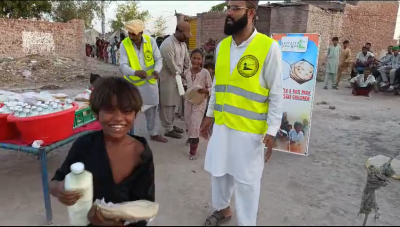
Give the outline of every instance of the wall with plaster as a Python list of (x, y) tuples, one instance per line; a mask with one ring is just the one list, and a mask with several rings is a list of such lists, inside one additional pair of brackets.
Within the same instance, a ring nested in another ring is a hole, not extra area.
[(4, 19), (0, 19), (0, 25), (1, 29), (0, 38), (0, 57), (20, 57), (33, 54), (48, 55), (55, 55), (67, 57), (85, 57), (84, 34), (84, 23), (80, 20), (73, 20), (67, 23), (60, 23), (41, 21)]

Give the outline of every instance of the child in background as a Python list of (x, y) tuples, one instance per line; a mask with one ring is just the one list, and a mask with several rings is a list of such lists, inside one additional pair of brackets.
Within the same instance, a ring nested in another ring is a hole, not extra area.
[[(212, 81), (214, 81), (215, 65), (215, 63), (211, 61), (207, 61), (204, 65), (204, 67), (210, 74)], [(214, 117), (213, 119), (213, 123), (211, 127), (209, 128), (208, 132), (209, 136), (211, 136), (214, 122)], [(208, 98), (206, 110), (204, 114), (204, 116), (203, 121), (206, 116), (206, 114), (210, 99), (210, 95)]]
[(108, 44), (107, 49), (108, 59), (108, 63), (113, 63), (112, 60), (113, 49), (112, 51), (113, 46), (110, 44)]
[(98, 74), (95, 74), (91, 73), (90, 76), (90, 80), (91, 88), (90, 86), (89, 90), (93, 91), (95, 82), (102, 77)]
[(206, 61), (208, 62), (205, 62), (204, 67), (210, 74), (212, 81), (214, 80), (215, 66), (214, 62), (210, 61)]
[(116, 57), (116, 65), (119, 66), (120, 51), (119, 48), (119, 42), (114, 46), (114, 50)]
[(190, 144), (190, 154), (189, 159), (193, 160), (197, 159), (196, 153), (197, 151), (199, 141), (200, 127), (205, 112), (207, 108), (207, 103), (208, 97), (211, 92), (212, 80), (209, 71), (208, 71), (202, 67), (204, 58), (203, 53), (198, 49), (194, 49), (191, 53), (190, 57), (192, 66), (192, 68), (184, 71), (184, 77), (186, 78), (188, 91), (189, 90), (194, 87), (199, 86), (202, 88), (198, 90), (198, 93), (206, 95), (206, 98), (199, 104), (194, 104), (185, 99), (184, 110), (185, 119), (188, 131), (188, 141), (186, 142)]
[[(141, 200), (155, 201), (154, 166), (152, 152), (145, 138), (128, 134), (143, 104), (141, 96), (137, 88), (121, 77), (107, 77), (97, 81), (90, 100), (90, 106), (103, 129), (80, 137), (73, 143), (66, 158), (61, 166), (56, 172), (50, 183), (50, 193), (66, 206), (70, 206), (76, 203), (80, 197), (80, 192), (74, 191), (65, 191), (64, 184), (65, 177), (70, 171), (70, 166), (77, 162), (82, 162), (87, 170), (93, 174), (93, 201), (104, 198), (106, 202), (118, 203)], [(124, 226), (124, 220), (112, 220), (104, 218), (100, 211), (94, 205), (87, 215), (89, 222), (89, 226)], [(143, 226), (148, 225), (144, 220), (129, 226)]]
[(302, 131), (303, 127), (303, 125), (299, 122), (295, 122), (294, 125), (294, 129), (291, 129), (289, 133), (290, 145), (289, 147), (288, 145), (288, 150), (292, 152), (300, 153), (302, 149), (301, 146), (304, 139), (304, 135)]
[(108, 61), (108, 53), (107, 49), (109, 45), (108, 42), (105, 42), (103, 49), (103, 59), (106, 64)]
[(290, 130), (289, 134), (290, 142), (293, 143), (301, 143), (304, 139), (304, 135), (302, 131), (303, 127), (303, 125), (299, 122), (295, 122), (294, 125), (294, 129)]

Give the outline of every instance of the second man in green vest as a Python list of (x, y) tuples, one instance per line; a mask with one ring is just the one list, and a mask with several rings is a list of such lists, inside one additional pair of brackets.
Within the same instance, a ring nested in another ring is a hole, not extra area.
[(145, 28), (143, 21), (138, 20), (133, 20), (125, 23), (125, 28), (128, 32), (129, 36), (123, 40), (120, 46), (120, 71), (124, 74), (124, 78), (136, 86), (137, 86), (141, 94), (143, 100), (143, 104), (153, 106), (144, 112), (147, 123), (147, 128), (149, 132), (151, 140), (167, 143), (167, 139), (158, 134), (158, 124), (159, 117), (158, 113), (159, 95), (157, 80), (162, 67), (162, 58), (156, 42), (151, 36), (142, 34)]

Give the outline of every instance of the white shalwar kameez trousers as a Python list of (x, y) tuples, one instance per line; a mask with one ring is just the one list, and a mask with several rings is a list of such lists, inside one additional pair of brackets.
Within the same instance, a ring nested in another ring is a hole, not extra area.
[[(205, 170), (212, 174), (212, 204), (215, 209), (219, 210), (227, 208), (230, 204), (232, 193), (235, 192), (236, 212), (239, 226), (255, 226), (256, 222), (259, 203), (261, 178), (264, 166), (264, 145), (263, 140), (265, 135), (249, 133), (235, 130), (223, 125), (214, 124), (213, 132), (208, 144), (205, 160)], [(271, 46), (265, 61), (261, 66), (260, 82), (260, 86), (270, 89), (269, 94), (269, 106), (267, 122), (269, 124), (267, 134), (275, 137), (281, 124), (283, 96), (281, 58), (282, 55), (278, 43), (274, 42)], [(258, 32), (255, 30), (250, 38), (238, 46), (232, 38), (230, 53), (230, 72), (232, 73), (249, 44)], [(211, 96), (207, 112), (207, 117), (214, 117), (214, 106), (216, 102), (215, 91), (215, 81), (214, 79)], [(219, 44), (216, 51), (216, 56), (218, 58)]]

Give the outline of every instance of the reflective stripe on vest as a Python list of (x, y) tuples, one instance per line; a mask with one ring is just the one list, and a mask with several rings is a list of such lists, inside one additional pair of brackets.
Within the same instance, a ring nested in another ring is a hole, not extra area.
[(139, 61), (138, 56), (134, 48), (131, 40), (129, 37), (125, 38), (122, 42), (124, 45), (129, 61), (131, 68), (136, 71), (138, 70), (142, 70), (146, 71), (148, 77), (146, 79), (142, 79), (139, 77), (132, 75), (129, 76), (125, 75), (124, 76), (125, 79), (137, 86), (140, 86), (144, 84), (145, 84), (147, 80), (150, 84), (154, 84), (156, 81), (153, 76), (151, 76), (154, 70), (155, 65), (153, 57), (153, 53), (152, 48), (150, 37), (147, 35), (143, 35), (143, 37), (146, 42), (143, 42), (143, 51), (146, 68), (142, 69), (142, 68)]
[(260, 83), (261, 70), (269, 51), (270, 47), (274, 40), (262, 34), (258, 33), (250, 43), (241, 57), (231, 75), (230, 72), (230, 48), (232, 40), (231, 36), (222, 40), (219, 49), (216, 63), (215, 76), (215, 89), (216, 103), (214, 107), (214, 111), (215, 123), (219, 125), (225, 125), (230, 128), (241, 131), (258, 134), (265, 134), (268, 128), (267, 122), (269, 89), (261, 86)]

